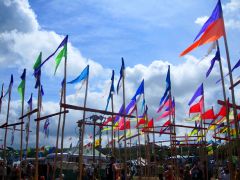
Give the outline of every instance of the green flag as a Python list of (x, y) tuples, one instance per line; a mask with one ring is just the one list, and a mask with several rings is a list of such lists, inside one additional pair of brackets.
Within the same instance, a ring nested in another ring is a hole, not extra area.
[(65, 44), (63, 49), (60, 51), (55, 60), (56, 64), (54, 75), (55, 75), (58, 67), (63, 57), (65, 57), (66, 59), (67, 55), (67, 44)]
[(42, 53), (41, 51), (35, 63), (34, 64), (33, 69), (35, 70), (40, 66), (42, 57)]
[(21, 98), (22, 102), (23, 101), (25, 90), (25, 84), (26, 74), (26, 70), (25, 68), (21, 76), (21, 80), (22, 80), (18, 87), (18, 93), (20, 94)]

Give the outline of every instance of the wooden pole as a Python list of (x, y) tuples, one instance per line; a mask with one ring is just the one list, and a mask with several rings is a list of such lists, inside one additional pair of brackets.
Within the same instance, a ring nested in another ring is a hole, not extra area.
[[(35, 180), (38, 180), (38, 160), (39, 144), (39, 133), (40, 121), (37, 121), (36, 134), (36, 147), (35, 162)], [(41, 114), (41, 103), (42, 99), (41, 94), (41, 83), (39, 83), (38, 92), (38, 99), (37, 106), (38, 110), (37, 114), (37, 118), (40, 118)], [(40, 82), (40, 78), (41, 78), (40, 76), (38, 77), (39, 79)]]
[[(79, 180), (82, 180), (83, 170), (83, 153), (84, 137), (85, 128), (85, 124), (84, 122), (81, 127), (80, 125), (79, 132), (79, 142), (80, 140), (79, 147)], [(86, 81), (85, 95), (84, 102), (84, 107), (85, 109), (87, 101), (88, 85), (89, 75), (88, 74)], [(85, 121), (86, 112), (84, 109), (83, 113), (83, 122)], [(95, 147), (95, 144), (94, 145)]]
[[(122, 75), (122, 80), (123, 96), (123, 111), (124, 109), (123, 113), (125, 115), (126, 114), (125, 107), (126, 103), (125, 105), (125, 70), (123, 67), (122, 72), (123, 70)], [(124, 175), (126, 180), (127, 176), (127, 162), (126, 164), (127, 158), (127, 151), (126, 147), (127, 145), (125, 140), (124, 143)], [(126, 139), (126, 118), (125, 116), (123, 117), (124, 119), (124, 139)], [(123, 59), (122, 60), (123, 62)]]
[[(20, 162), (22, 162), (22, 155), (23, 153), (22, 151), (23, 147), (22, 149), (23, 145), (23, 123), (21, 125), (20, 140)], [(25, 90), (26, 78), (25, 78), (25, 82), (23, 88), (23, 93), (22, 102), (21, 106), (22, 104), (21, 112), (21, 116), (25, 115), (24, 114), (24, 106), (25, 94)], [(21, 180), (21, 174), (20, 172), (19, 175), (20, 180)], [(26, 69), (24, 69), (25, 73), (25, 77), (26, 77)], [(22, 169), (20, 165), (20, 171), (21, 173), (21, 168)], [(23, 122), (23, 118), (22, 120), (21, 118), (21, 122)]]
[(93, 163), (95, 164), (96, 163), (95, 160), (95, 143), (96, 129), (96, 119), (95, 118), (93, 119), (94, 123), (93, 134), (93, 149), (92, 147), (93, 155)]
[(2, 105), (3, 97), (4, 83), (2, 83), (2, 87), (0, 101), (0, 112), (1, 114)]
[(26, 130), (26, 135), (27, 133), (26, 138), (26, 157), (25, 157), (27, 160), (27, 151), (28, 147), (29, 135), (30, 122), (31, 118), (29, 114), (28, 119), (28, 128)]
[[(61, 154), (60, 169), (60, 178), (61, 180), (63, 179), (62, 174), (62, 170), (63, 154), (64, 138), (65, 123), (66, 117), (66, 113), (64, 113), (63, 116), (62, 132), (61, 133)], [(64, 67), (64, 75), (63, 90), (63, 101), (65, 105), (66, 103), (66, 86), (67, 70), (67, 56), (65, 56)], [(64, 112), (66, 111), (66, 107), (63, 108)]]
[[(112, 139), (111, 137), (112, 141), (112, 154), (115, 158), (116, 153), (115, 155), (115, 143), (114, 138), (115, 138), (114, 123), (114, 117), (112, 114)], [(114, 113), (114, 103), (113, 94), (111, 94), (111, 103), (112, 113)]]
[[(10, 109), (11, 95), (12, 87), (12, 83), (9, 84), (8, 99), (7, 113), (6, 120), (6, 124), (8, 124), (9, 114)], [(7, 132), (8, 128), (6, 126), (5, 130), (4, 143), (4, 159), (5, 163), (7, 163), (6, 150), (6, 146), (7, 136)]]
[[(141, 158), (142, 154), (141, 156), (141, 147), (140, 134), (140, 130), (141, 129), (137, 128), (138, 136), (138, 148), (137, 146), (138, 150), (139, 154), (138, 152), (139, 156), (138, 158), (137, 156), (137, 159), (139, 163), (140, 168), (140, 172), (138, 173), (140, 173), (139, 176), (140, 178), (139, 179), (141, 180), (142, 171)], [(136, 105), (135, 109), (136, 107), (136, 115), (137, 125), (138, 123), (138, 109), (136, 104), (135, 107)]]
[[(55, 154), (53, 168), (53, 178), (51, 179), (55, 180), (56, 165), (58, 157), (58, 148), (59, 138), (60, 128), (62, 113), (60, 113), (59, 116), (58, 120), (57, 135), (56, 139)], [(64, 89), (62, 86), (61, 91), (60, 103), (62, 103), (63, 99)], [(62, 112), (62, 108), (60, 105), (60, 112)]]

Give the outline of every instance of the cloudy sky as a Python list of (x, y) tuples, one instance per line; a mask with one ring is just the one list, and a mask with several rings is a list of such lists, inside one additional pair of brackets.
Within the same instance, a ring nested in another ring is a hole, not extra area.
[[(201, 61), (208, 49), (209, 45), (202, 46), (185, 57), (179, 58), (180, 52), (190, 45), (206, 19), (211, 13), (217, 1), (213, 0), (203, 1), (181, 0), (163, 1), (151, 0), (147, 1), (141, 0), (134, 0), (130, 2), (126, 0), (115, 0), (111, 1), (101, 0), (83, 0), (67, 1), (53, 0), (49, 1), (43, 0), (34, 1), (20, 0), (1, 0), (0, 5), (0, 83), (4, 83), (6, 89), (9, 83), (11, 72), (14, 76), (14, 81), (9, 122), (16, 122), (20, 114), (21, 106), (17, 88), (23, 68), (27, 68), (26, 100), (33, 92), (35, 105), (37, 92), (34, 88), (34, 80), (32, 67), (39, 53), (43, 52), (43, 60), (54, 51), (65, 35), (69, 34), (67, 76), (68, 81), (75, 78), (88, 63), (90, 67), (90, 76), (87, 106), (104, 110), (110, 83), (111, 70), (114, 69), (116, 73), (115, 84), (118, 79), (122, 56), (125, 60), (126, 68), (126, 101), (129, 102), (140, 82), (144, 78), (145, 84), (146, 101), (149, 107), (149, 116), (154, 118), (158, 116), (156, 112), (161, 97), (165, 88), (165, 78), (168, 64), (171, 64), (171, 74), (173, 93), (176, 99), (177, 123), (186, 123), (183, 119), (187, 117), (188, 108), (187, 103), (200, 83), (204, 82), (205, 92), (206, 108), (214, 107), (217, 111), (216, 99), (222, 98), (221, 85), (214, 82), (219, 78), (219, 70), (217, 65), (207, 80), (205, 74), (209, 66), (213, 54)], [(232, 65), (240, 58), (240, 0), (222, 0), (225, 22)], [(60, 86), (63, 75), (63, 64), (61, 64), (55, 77), (54, 74), (54, 57), (43, 67), (42, 82), (45, 93), (43, 100), (43, 115), (59, 111), (59, 98)], [(65, 142), (64, 146), (68, 146), (72, 142), (76, 144), (77, 140), (77, 131), (76, 121), (82, 118), (81, 112), (71, 112), (66, 118)], [(67, 85), (67, 103), (83, 106), (84, 88), (79, 90), (79, 86)], [(43, 134), (43, 128), (41, 127), (40, 145), (55, 145), (57, 120), (53, 118), (50, 121), (50, 136), (47, 140)], [(31, 127), (32, 131), (30, 141), (30, 146), (35, 146), (35, 123), (32, 116)], [(7, 99), (3, 103), (3, 110), (0, 116), (1, 123), (5, 123)], [(223, 42), (221, 38), (220, 45), (225, 72), (227, 69)], [(115, 109), (117, 112), (122, 102), (121, 95), (115, 95)], [(14, 147), (19, 147), (19, 132), (15, 132), (15, 138)], [(178, 129), (179, 133), (184, 134), (188, 130)], [(88, 126), (86, 135), (93, 134)], [(167, 119), (154, 123), (158, 125), (164, 123)], [(8, 146), (10, 144), (11, 132), (9, 132)], [(166, 135), (157, 139), (166, 139)], [(239, 73), (235, 72), (234, 76), (238, 77)], [(3, 138), (3, 129), (0, 137)], [(69, 141), (69, 137), (73, 138)]]

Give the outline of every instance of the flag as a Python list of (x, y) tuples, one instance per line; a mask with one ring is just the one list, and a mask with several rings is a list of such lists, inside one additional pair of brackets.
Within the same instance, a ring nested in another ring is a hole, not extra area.
[(14, 127), (12, 130), (11, 137), (11, 144), (12, 146), (14, 142), (14, 138), (15, 126)]
[(217, 44), (217, 43), (215, 40), (210, 46), (205, 56), (204, 54), (204, 57), (206, 57), (210, 55), (215, 48), (216, 50)]
[[(124, 130), (125, 128), (124, 123), (124, 119), (122, 118), (119, 123), (119, 125), (118, 129), (120, 130)], [(130, 129), (130, 120), (125, 120), (126, 122), (126, 129)]]
[(223, 19), (221, 3), (220, 0), (218, 0), (218, 2), (211, 15), (207, 21), (205, 23), (200, 31), (197, 35), (195, 39), (195, 42), (186, 49), (179, 55), (182, 56), (183, 56), (190, 52), (194, 49), (200, 46), (208, 43), (213, 42), (217, 40), (222, 36), (225, 34), (224, 23)]
[(200, 119), (200, 114), (197, 114), (195, 115), (191, 118), (185, 119), (185, 121), (199, 121)]
[(49, 126), (50, 124), (49, 119), (46, 119), (45, 123), (44, 124), (44, 130), (43, 128), (45, 136), (46, 137), (50, 136), (49, 135)]
[(32, 111), (32, 94), (33, 96), (32, 92), (31, 95), (28, 101), (27, 102), (29, 107), (29, 111)]
[(139, 125), (144, 125), (146, 122), (145, 118), (141, 118), (141, 120), (140, 118), (136, 126), (137, 127), (141, 126)]
[(13, 85), (13, 75), (11, 73), (11, 77), (8, 89), (6, 93), (5, 93), (3, 97), (6, 97)]
[(212, 70), (215, 63), (215, 62), (220, 60), (220, 54), (219, 47), (217, 47), (217, 49), (216, 53), (214, 57), (211, 61), (211, 64), (206, 74), (206, 79), (208, 77)]
[(111, 84), (111, 85), (108, 98), (107, 100), (107, 104), (105, 110), (106, 111), (107, 111), (109, 103), (111, 96), (114, 92), (115, 91), (114, 88), (114, 70), (112, 70)]
[[(171, 104), (172, 105), (169, 104), (167, 108), (166, 107), (165, 111), (171, 111), (173, 114), (175, 107), (175, 101), (176, 100), (172, 99), (172, 103), (170, 100)], [(171, 106), (171, 107), (170, 108), (170, 106)]]
[(170, 115), (170, 111), (165, 111), (163, 114), (156, 119), (157, 121), (166, 117)]
[(192, 113), (202, 113), (203, 108), (204, 98), (202, 97), (199, 101), (199, 102), (191, 106), (189, 110), (189, 115)]
[(34, 71), (34, 75), (36, 80), (35, 87), (36, 90), (39, 86), (40, 88), (41, 83), (40, 82), (41, 68), (39, 68), (41, 64), (42, 56), (42, 52), (40, 52), (39, 56), (37, 58), (36, 62), (35, 62), (33, 67)]
[(131, 100), (137, 101), (137, 96), (143, 94), (144, 94), (144, 79), (143, 79), (135, 94)]
[(25, 86), (26, 74), (26, 70), (25, 68), (21, 76), (21, 80), (22, 80), (18, 87), (18, 93), (20, 94), (22, 102), (23, 100), (23, 99), (25, 91)]
[(208, 110), (204, 112), (205, 113), (201, 115), (201, 116), (203, 120), (210, 119), (215, 119), (215, 116), (214, 111), (212, 108)]
[(69, 82), (68, 83), (68, 84), (72, 84), (79, 83), (83, 80), (85, 80), (89, 75), (89, 66), (88, 64), (78, 77), (73, 80)]
[(189, 106), (194, 102), (197, 97), (202, 96), (203, 96), (204, 92), (203, 87), (203, 82), (198, 88), (191, 99), (188, 104)]
[[(68, 35), (66, 35), (62, 42), (60, 44), (54, 52), (49, 56), (35, 69), (34, 70), (34, 75), (36, 76), (39, 72), (41, 68), (49, 59), (55, 55), (60, 48), (65, 46), (67, 44), (68, 40)], [(57, 65), (57, 62), (56, 63)]]
[(157, 111), (158, 114), (164, 107), (169, 106), (170, 102), (169, 96), (168, 95), (164, 102), (159, 108)]
[(117, 95), (119, 91), (119, 90), (121, 86), (120, 83), (121, 85), (121, 81), (124, 75), (125, 67), (124, 60), (122, 57), (122, 63), (120, 71), (120, 75), (117, 86)]
[(100, 146), (100, 139), (96, 139), (95, 142), (95, 147)]
[(217, 115), (216, 116), (217, 119), (219, 116), (225, 117), (227, 115), (227, 111), (226, 106), (223, 105), (220, 109)]
[(39, 77), (41, 73), (41, 71), (39, 67), (40, 67), (42, 58), (42, 53), (41, 51), (35, 62), (33, 66), (34, 72), (38, 69), (39, 70), (35, 73), (34, 74), (35, 78)]
[(148, 123), (148, 128), (153, 128), (154, 127), (154, 123), (152, 118)]
[(67, 42), (64, 46), (64, 48), (60, 51), (55, 60), (56, 64), (55, 71), (54, 70), (54, 74), (55, 76), (58, 67), (63, 57), (67, 58)]
[(171, 88), (170, 72), (170, 65), (168, 65), (168, 70), (166, 78), (166, 88), (164, 94), (160, 100), (160, 104), (159, 105), (161, 106), (165, 99), (168, 95), (169, 92)]

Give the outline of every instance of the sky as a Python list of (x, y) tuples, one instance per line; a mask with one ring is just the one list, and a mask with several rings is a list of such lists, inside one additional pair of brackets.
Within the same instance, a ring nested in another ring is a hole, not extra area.
[[(116, 70), (115, 85), (118, 79), (122, 56), (125, 60), (126, 67), (126, 102), (130, 101), (142, 79), (144, 78), (146, 99), (149, 109), (149, 116), (155, 118), (159, 116), (156, 112), (161, 97), (165, 89), (165, 78), (168, 65), (171, 65), (171, 76), (173, 93), (176, 101), (177, 123), (185, 123), (184, 118), (188, 117), (188, 108), (187, 103), (199, 85), (204, 81), (205, 93), (205, 106), (210, 109), (213, 105), (216, 111), (220, 108), (215, 101), (222, 96), (220, 84), (215, 83), (219, 78), (219, 69), (215, 67), (209, 78), (205, 79), (205, 74), (209, 66), (214, 53), (203, 59), (210, 45), (205, 45), (185, 56), (180, 58), (179, 54), (192, 43), (200, 28), (212, 11), (217, 1), (213, 0), (204, 1), (180, 0), (165, 1), (161, 0), (138, 1), (116, 0), (109, 1), (105, 0), (84, 0), (66, 1), (54, 0), (50, 1), (42, 0), (35, 1), (19, 0), (1, 0), (0, 8), (0, 83), (4, 83), (6, 90), (9, 83), (10, 75), (14, 74), (14, 81), (9, 122), (16, 122), (21, 113), (21, 103), (17, 89), (23, 69), (27, 68), (26, 95), (26, 101), (33, 92), (35, 107), (36, 103), (37, 92), (34, 88), (34, 80), (32, 67), (39, 53), (43, 52), (43, 60), (55, 50), (65, 35), (69, 35), (67, 74), (67, 81), (75, 78), (88, 63), (90, 67), (90, 76), (87, 106), (93, 108), (104, 109), (106, 105), (107, 94), (110, 87), (111, 70)], [(63, 62), (54, 77), (54, 57), (43, 67), (42, 80), (44, 91), (42, 116), (59, 111), (59, 96), (63, 72)], [(240, 0), (222, 0), (227, 35), (232, 66), (236, 63), (240, 56), (240, 10)], [(77, 144), (77, 120), (82, 118), (81, 112), (72, 112), (67, 115), (65, 134), (65, 147), (69, 146), (71, 142), (67, 140), (72, 136), (72, 143)], [(67, 104), (83, 105), (84, 90), (78, 85), (67, 85)], [(49, 138), (45, 138), (42, 130), (43, 122), (41, 122), (40, 145), (55, 145), (57, 118), (51, 118), (50, 123), (50, 133)], [(227, 72), (226, 61), (223, 40), (220, 38), (220, 46), (224, 67), (224, 72)], [(115, 112), (119, 110), (122, 100), (120, 91), (120, 95), (114, 95), (114, 104)], [(35, 122), (31, 121), (31, 131), (30, 146), (35, 146)], [(6, 111), (7, 99), (5, 98), (3, 105), (3, 110), (0, 116), (0, 122), (4, 123), (6, 119)], [(19, 133), (15, 131), (15, 138), (14, 147), (19, 147)], [(91, 128), (87, 127), (86, 135), (92, 135)], [(178, 129), (178, 133), (185, 134), (188, 130)], [(167, 119), (156, 122), (157, 126), (163, 124)], [(8, 145), (10, 145), (11, 131), (8, 135)], [(234, 75), (235, 80), (239, 75), (236, 71)], [(166, 135), (157, 139), (167, 139)], [(25, 102), (25, 112), (28, 107)], [(229, 86), (227, 78), (226, 87)], [(237, 88), (236, 94), (240, 93)], [(87, 112), (87, 116), (92, 115)]]

